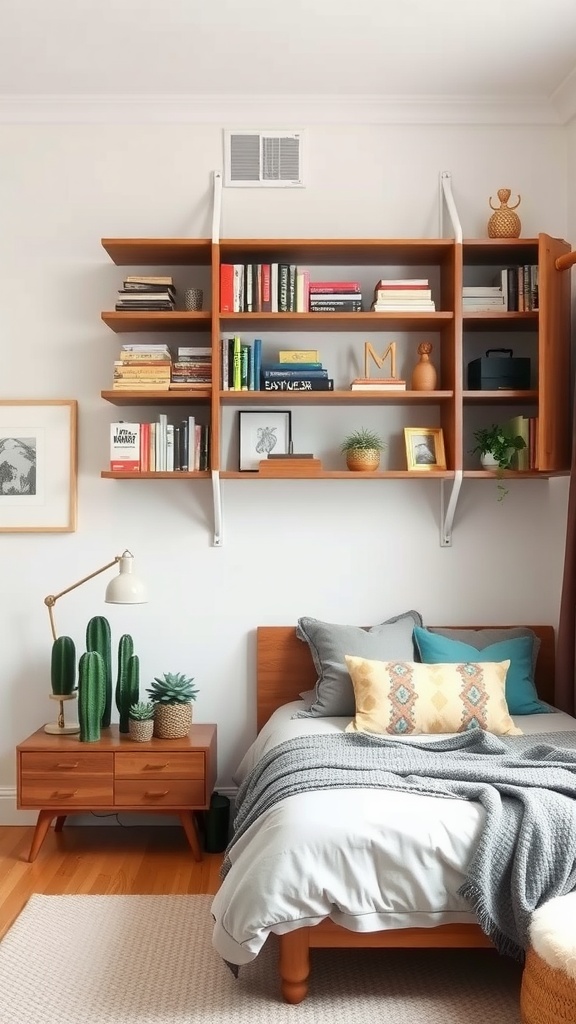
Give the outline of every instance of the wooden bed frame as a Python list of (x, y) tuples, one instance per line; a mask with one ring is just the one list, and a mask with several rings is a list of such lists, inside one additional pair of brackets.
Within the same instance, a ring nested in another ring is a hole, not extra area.
[[(280, 936), (279, 968), (283, 1000), (289, 1003), (299, 1003), (307, 995), (311, 948), (406, 947), (491, 947), (492, 943), (476, 924), (458, 924), (364, 933), (356, 933), (326, 920), (313, 927), (303, 927)], [(300, 692), (314, 687), (317, 676), (307, 643), (297, 640), (295, 626), (263, 626), (257, 628), (257, 727), (259, 731), (278, 707), (298, 698)], [(535, 676), (539, 697), (553, 704), (554, 688), (555, 646), (554, 627), (541, 625), (531, 627), (541, 640)], [(495, 628), (462, 626), (453, 628)]]

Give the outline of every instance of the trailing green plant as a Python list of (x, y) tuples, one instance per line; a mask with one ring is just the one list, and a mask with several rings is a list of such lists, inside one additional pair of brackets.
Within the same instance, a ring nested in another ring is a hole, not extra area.
[(108, 620), (103, 616), (95, 616), (88, 621), (86, 632), (86, 648), (88, 652), (94, 651), (100, 654), (104, 662), (105, 682), (103, 697), (102, 719), (101, 723), (103, 728), (109, 727), (111, 720), (112, 698), (112, 668), (111, 645), (111, 629)]
[(100, 740), (101, 730), (102, 710), (105, 694), (106, 673), (104, 661), (101, 655), (95, 650), (83, 653), (79, 662), (78, 713), (80, 727), (80, 740), (87, 742)]
[(59, 637), (53, 642), (51, 656), (51, 683), (53, 695), (70, 695), (76, 687), (76, 651), (74, 642), (71, 637), (65, 635)]
[(183, 704), (195, 701), (199, 689), (193, 686), (193, 678), (180, 673), (166, 673), (160, 678), (156, 676), (150, 687), (146, 691), (149, 695), (152, 702), (159, 704)]
[(502, 481), (503, 472), (511, 467), (512, 458), (516, 452), (526, 447), (526, 442), (521, 436), (512, 434), (502, 425), (493, 424), (487, 428), (480, 428), (474, 432), (473, 437), (476, 443), (475, 447), (470, 450), (471, 454), (490, 454), (496, 462), (496, 474), (499, 478), (498, 483), (498, 500), (501, 501), (508, 494), (508, 490)]
[(129, 718), (134, 721), (145, 721), (153, 719), (154, 716), (155, 706), (153, 702), (139, 701), (130, 705), (129, 714)]
[(356, 450), (373, 450), (382, 451), (387, 448), (387, 443), (382, 439), (378, 433), (363, 427), (354, 431), (347, 436), (342, 443), (340, 450), (344, 453)]

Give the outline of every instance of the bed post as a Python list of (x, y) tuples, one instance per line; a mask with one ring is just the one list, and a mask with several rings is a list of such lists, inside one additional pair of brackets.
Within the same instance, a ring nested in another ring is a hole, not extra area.
[(305, 998), (308, 992), (308, 980), (310, 969), (309, 942), (309, 928), (303, 927), (279, 936), (279, 970), (281, 981), (281, 990), (284, 1001), (290, 1004), (297, 1004)]

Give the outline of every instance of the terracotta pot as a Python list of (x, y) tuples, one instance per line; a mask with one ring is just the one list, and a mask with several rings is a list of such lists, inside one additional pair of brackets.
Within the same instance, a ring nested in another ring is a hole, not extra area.
[(346, 463), (349, 470), (356, 471), (374, 471), (378, 469), (380, 461), (380, 451), (377, 449), (352, 449), (346, 453)]

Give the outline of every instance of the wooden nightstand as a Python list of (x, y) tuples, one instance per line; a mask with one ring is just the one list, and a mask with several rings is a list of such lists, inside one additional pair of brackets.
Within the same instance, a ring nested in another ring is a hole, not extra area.
[(94, 811), (153, 811), (178, 814), (196, 861), (202, 857), (194, 811), (208, 809), (216, 779), (217, 761), (217, 727), (211, 724), (193, 725), (187, 738), (166, 740), (156, 739), (143, 743), (133, 741), (114, 725), (104, 731), (99, 742), (80, 742), (77, 736), (53, 736), (40, 729), (17, 746), (17, 808), (22, 809), (40, 809), (28, 859), (34, 860), (46, 836), (52, 820), (56, 818), (56, 831), (61, 830), (68, 813)]

